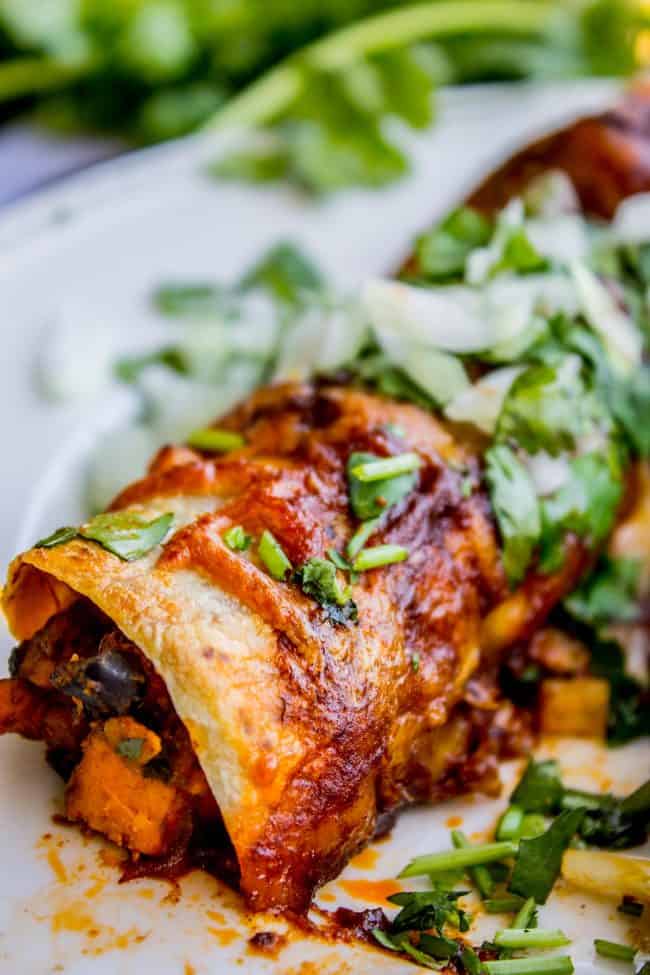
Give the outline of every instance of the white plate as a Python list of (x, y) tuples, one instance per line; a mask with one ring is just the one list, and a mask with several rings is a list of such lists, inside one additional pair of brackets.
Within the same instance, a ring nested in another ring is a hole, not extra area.
[[(117, 396), (76, 407), (47, 405), (37, 398), (32, 382), (34, 361), (40, 342), (64, 301), (73, 297), (89, 315), (115, 324), (115, 345), (138, 347), (157, 327), (146, 302), (153, 285), (166, 278), (230, 278), (274, 240), (292, 238), (305, 246), (337, 282), (348, 285), (395, 265), (414, 234), (463, 195), (484, 171), (526, 139), (603, 104), (613, 95), (613, 85), (588, 83), (571, 86), (489, 86), (443, 95), (438, 123), (431, 132), (407, 139), (417, 160), (412, 177), (385, 192), (349, 192), (328, 203), (310, 203), (285, 190), (216, 185), (205, 178), (203, 165), (215, 155), (215, 143), (195, 138), (105, 164), (5, 212), (0, 221), (0, 298), (1, 320), (0, 399), (3, 421), (2, 508), (0, 515), (0, 563), (56, 525), (81, 518), (83, 470), (97, 432), (115, 425), (130, 407), (130, 400)], [(0, 878), (0, 972), (23, 975), (156, 972), (160, 975), (257, 972), (292, 973), (412, 972), (414, 967), (369, 949), (324, 944), (294, 932), (276, 959), (251, 955), (245, 941), (254, 932), (284, 925), (270, 918), (246, 918), (237, 897), (209, 877), (195, 873), (184, 881), (179, 899), (167, 884), (147, 880), (118, 887), (116, 869), (101, 861), (102, 843), (51, 821), (62, 797), (60, 782), (44, 765), (41, 747), (11, 738), (0, 742), (0, 828), (2, 859)], [(371, 884), (392, 877), (413, 854), (447, 846), (449, 817), (461, 817), (469, 835), (489, 829), (504, 801), (467, 800), (404, 814), (390, 840), (356, 861), (320, 895), (323, 907), (342, 902), (360, 909), (381, 902), (382, 887)], [(544, 926), (561, 926), (576, 940), (572, 952), (581, 972), (618, 970), (594, 959), (592, 941), (596, 935), (625, 940), (628, 923), (615, 914), (615, 906), (560, 890), (543, 910)], [(612, 754), (581, 743), (561, 752), (575, 784), (593, 788), (610, 785), (622, 791), (635, 786), (647, 773), (647, 750), (638, 745)], [(481, 935), (495, 929), (497, 918), (481, 920)], [(8, 635), (0, 634), (3, 651), (10, 646)]]

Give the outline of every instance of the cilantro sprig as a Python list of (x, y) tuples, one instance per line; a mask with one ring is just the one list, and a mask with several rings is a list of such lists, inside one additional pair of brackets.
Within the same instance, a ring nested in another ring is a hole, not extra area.
[(174, 519), (173, 513), (166, 513), (149, 521), (138, 513), (130, 511), (117, 511), (97, 515), (80, 527), (65, 527), (36, 542), (34, 547), (50, 548), (64, 544), (76, 538), (86, 539), (95, 542), (107, 551), (125, 561), (133, 561), (142, 557), (162, 542), (168, 534)]

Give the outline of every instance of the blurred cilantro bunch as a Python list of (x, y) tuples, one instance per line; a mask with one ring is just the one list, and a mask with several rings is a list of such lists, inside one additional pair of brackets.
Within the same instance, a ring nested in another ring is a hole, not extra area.
[(635, 51), (642, 20), (640, 0), (446, 0), (415, 4), (391, 0), (185, 0), (0, 0), (0, 103), (6, 115), (34, 107), (40, 118), (65, 130), (80, 128), (115, 131), (136, 142), (153, 142), (180, 135), (206, 124), (249, 122), (273, 125), (273, 138), (262, 150), (228, 159), (220, 171), (225, 175), (259, 179), (292, 178), (310, 190), (325, 191), (353, 183), (379, 186), (404, 172), (408, 164), (385, 123), (392, 116), (418, 128), (431, 122), (431, 94), (436, 85), (492, 79), (540, 78), (630, 74), (637, 66)]

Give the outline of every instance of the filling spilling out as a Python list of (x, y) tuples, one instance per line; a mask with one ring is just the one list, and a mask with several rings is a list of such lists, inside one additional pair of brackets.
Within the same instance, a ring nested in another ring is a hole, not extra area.
[[(108, 838), (130, 854), (124, 862), (124, 879), (154, 875), (173, 878), (196, 866), (208, 870), (237, 887), (239, 868), (216, 802), (193, 749), (188, 732), (175, 711), (164, 682), (138, 647), (86, 598), (79, 598), (72, 606), (50, 619), (40, 631), (14, 648), (10, 662), (11, 677), (0, 681), (0, 734), (12, 732), (46, 743), (48, 762), (65, 781), (65, 818)], [(498, 759), (523, 753), (532, 745), (533, 717), (530, 701), (521, 701), (521, 708), (504, 699), (500, 708), (493, 703), (496, 675), (485, 673), (471, 680), (463, 700), (454, 710), (447, 726), (444, 773), (433, 791), (430, 784), (422, 792), (441, 798), (471, 789), (493, 794), (499, 791)], [(525, 647), (515, 648), (501, 669), (500, 680), (508, 685), (533, 663), (547, 672), (579, 684), (586, 663), (571, 641), (551, 628), (544, 629)], [(376, 836), (392, 827), (395, 809), (387, 808), (378, 816)]]
[(10, 659), (11, 679), (0, 680), (0, 733), (12, 732), (46, 743), (48, 762), (65, 781), (65, 817), (103, 835), (132, 854), (125, 866), (125, 877), (159, 874), (173, 877), (193, 866), (202, 866), (236, 884), (238, 868), (217, 804), (193, 750), (187, 730), (177, 716), (164, 683), (141, 652), (94, 604), (83, 598), (49, 620), (41, 630), (15, 648)]

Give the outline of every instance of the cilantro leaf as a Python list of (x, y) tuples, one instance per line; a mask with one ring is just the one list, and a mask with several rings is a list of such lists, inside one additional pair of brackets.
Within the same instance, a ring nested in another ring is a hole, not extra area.
[(324, 286), (324, 280), (318, 268), (294, 244), (285, 241), (273, 246), (259, 261), (255, 266), (248, 271), (239, 283), (239, 288), (244, 291), (262, 287), (278, 300), (288, 305), (301, 305), (308, 294), (322, 290)]
[(136, 761), (140, 759), (144, 743), (144, 738), (125, 738), (117, 743), (115, 750), (120, 756), (130, 761)]
[(650, 690), (628, 675), (625, 669), (625, 657), (617, 641), (601, 639), (585, 626), (585, 637), (589, 642), (591, 650), (591, 673), (609, 680), (610, 686), (610, 711), (608, 721), (608, 744), (613, 745), (623, 744), (638, 737), (650, 734)]
[(450, 959), (457, 955), (459, 950), (459, 942), (442, 935), (433, 936), (425, 933), (420, 936), (418, 947), (427, 954), (438, 960), (445, 960)]
[(432, 281), (444, 281), (463, 277), (466, 259), (475, 248), (485, 245), (489, 240), (492, 230), (490, 222), (477, 211), (467, 207), (461, 207), (453, 212), (440, 223), (419, 238), (416, 244), (416, 252), (418, 260), (418, 276), (423, 276)]
[(565, 450), (573, 450), (579, 438), (597, 430), (603, 433), (609, 430), (608, 414), (594, 393), (587, 389), (579, 373), (580, 363), (574, 355), (558, 365), (533, 365), (519, 376), (512, 385), (504, 402), (497, 426), (496, 437), (499, 442), (512, 441), (531, 454), (543, 450), (555, 456)]
[(530, 839), (524, 838), (520, 839), (519, 849), (508, 890), (525, 897), (534, 897), (537, 903), (545, 903), (561, 870), (562, 857), (580, 826), (585, 814), (585, 809), (579, 808), (562, 812), (542, 835)]
[(596, 545), (608, 535), (612, 528), (623, 492), (620, 458), (617, 449), (612, 445), (607, 452), (592, 452), (578, 457), (570, 461), (570, 477), (556, 493), (542, 502), (543, 529), (542, 534), (543, 550), (541, 565), (543, 571), (553, 571), (563, 561), (563, 537), (569, 530), (582, 537), (591, 545)]
[(638, 601), (638, 585), (641, 567), (638, 560), (633, 559), (602, 556), (592, 573), (564, 601), (565, 608), (577, 619), (585, 623), (596, 625), (605, 625), (615, 621), (632, 622), (638, 618), (640, 611)]
[(410, 379), (404, 371), (391, 364), (389, 359), (382, 353), (373, 350), (368, 354), (359, 359), (352, 367), (352, 374), (357, 376), (363, 382), (372, 386), (385, 396), (414, 403), (424, 409), (433, 409), (435, 405), (434, 401), (423, 389)]
[(548, 260), (540, 255), (530, 241), (523, 227), (519, 226), (512, 229), (504, 242), (501, 255), (490, 271), (490, 276), (507, 271), (513, 271), (519, 274), (533, 273), (548, 269)]
[(414, 487), (417, 482), (418, 476), (417, 472), (412, 472), (371, 482), (363, 482), (356, 478), (352, 472), (358, 466), (370, 462), (384, 459), (375, 454), (364, 452), (352, 452), (349, 457), (347, 465), (347, 472), (351, 507), (355, 515), (364, 521), (377, 517), (389, 508), (403, 499)]
[(633, 452), (642, 457), (650, 457), (650, 425), (647, 421), (650, 411), (650, 367), (644, 365), (641, 369), (634, 371), (628, 379), (616, 382), (612, 379), (606, 384), (604, 393), (614, 416), (621, 426)]
[(301, 566), (295, 573), (296, 580), (300, 585), (304, 593), (312, 598), (322, 606), (330, 622), (341, 625), (356, 621), (358, 617), (358, 612), (356, 604), (351, 598), (351, 590), (349, 586), (342, 588), (337, 576), (337, 567), (334, 562), (323, 558), (313, 557)]
[(173, 513), (166, 513), (149, 521), (136, 513), (128, 511), (117, 511), (97, 515), (77, 531), (80, 536), (96, 542), (105, 549), (125, 561), (133, 561), (145, 555), (152, 549), (162, 542), (168, 533), (174, 518)]
[(486, 476), (490, 491), (492, 503), (503, 539), (503, 563), (508, 580), (512, 586), (522, 579), (530, 562), (541, 532), (540, 508), (534, 485), (527, 471), (508, 446), (494, 446), (486, 452)]
[(78, 537), (78, 530), (76, 527), (66, 526), (58, 529), (48, 536), (37, 541), (34, 545), (35, 548), (48, 548), (57, 546)]
[(400, 911), (393, 920), (391, 927), (391, 934), (403, 931), (425, 931), (432, 929), (440, 933), (446, 923), (462, 932), (468, 931), (470, 922), (469, 915), (457, 906), (457, 901), (466, 891), (451, 891), (439, 889), (420, 892), (401, 892), (389, 896), (388, 901), (401, 907)]
[(210, 283), (169, 283), (158, 287), (153, 296), (153, 302), (157, 310), (166, 316), (177, 317), (207, 316), (221, 313), (229, 300), (229, 295), (223, 287)]
[(139, 514), (128, 511), (116, 511), (97, 515), (81, 527), (66, 527), (59, 529), (46, 538), (38, 541), (34, 547), (54, 547), (76, 538), (84, 538), (96, 542), (105, 549), (125, 561), (132, 561), (143, 556), (162, 541), (169, 531), (174, 518), (173, 513), (166, 513), (148, 522)]
[(553, 812), (557, 809), (564, 790), (562, 783), (559, 765), (556, 760), (536, 761), (531, 758), (522, 777), (510, 798), (510, 803), (520, 807), (526, 812), (542, 813), (547, 814)]
[(408, 932), (404, 932), (396, 935), (390, 936), (384, 932), (374, 928), (373, 934), (378, 942), (384, 947), (406, 954), (420, 965), (431, 970), (440, 971), (444, 966), (434, 958), (423, 951), (411, 941)]
[(114, 366), (114, 371), (117, 378), (125, 383), (136, 383), (144, 371), (152, 366), (161, 365), (181, 374), (189, 373), (187, 358), (177, 346), (170, 345), (138, 356), (125, 356), (118, 359)]

